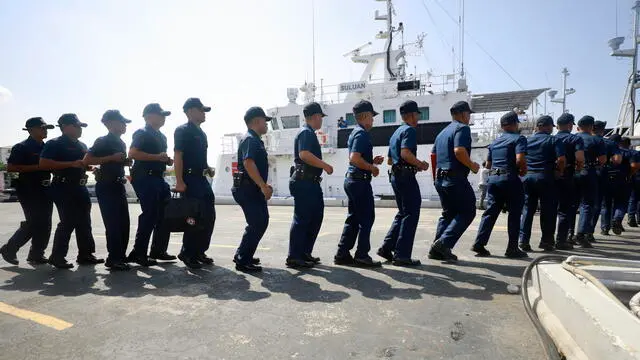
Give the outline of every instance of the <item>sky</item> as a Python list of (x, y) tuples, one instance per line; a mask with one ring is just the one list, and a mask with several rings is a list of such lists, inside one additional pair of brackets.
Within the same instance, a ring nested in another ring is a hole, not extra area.
[[(384, 3), (371, 0), (183, 0), (93, 0), (24, 1), (0, 0), (0, 146), (10, 146), (26, 136), (21, 130), (27, 117), (40, 116), (54, 124), (62, 113), (74, 112), (88, 125), (81, 140), (89, 145), (106, 131), (99, 119), (106, 109), (118, 109), (133, 121), (123, 139), (128, 143), (134, 130), (145, 125), (140, 113), (147, 103), (158, 102), (173, 112), (162, 131), (168, 135), (170, 148), (175, 127), (186, 121), (180, 107), (188, 97), (198, 97), (213, 108), (202, 127), (209, 137), (209, 163), (214, 165), (222, 134), (244, 130), (243, 114), (248, 107), (258, 105), (267, 108), (287, 104), (286, 89), (313, 80), (313, 31), (315, 23), (315, 71), (317, 83), (332, 84), (358, 80), (363, 68), (342, 55), (369, 41), (374, 41), (370, 50), (380, 50), (385, 42), (373, 38), (386, 24), (373, 20), (375, 9), (385, 12)], [(466, 0), (465, 5), (465, 32), (464, 61), (470, 90), (475, 93), (495, 92), (537, 88), (561, 88), (561, 68), (569, 68), (568, 86), (577, 90), (567, 98), (568, 109), (577, 115), (589, 114), (615, 125), (630, 68), (630, 60), (612, 58), (606, 41), (615, 36), (631, 37), (633, 0)], [(404, 22), (406, 42), (413, 42), (419, 33), (426, 33), (423, 52), (408, 58), (409, 68), (441, 74), (460, 71), (459, 27), (454, 21), (460, 13), (460, 0), (395, 0), (395, 20)], [(548, 112), (560, 114), (561, 106), (549, 103)], [(60, 135), (58, 129), (50, 131), (50, 138)]]

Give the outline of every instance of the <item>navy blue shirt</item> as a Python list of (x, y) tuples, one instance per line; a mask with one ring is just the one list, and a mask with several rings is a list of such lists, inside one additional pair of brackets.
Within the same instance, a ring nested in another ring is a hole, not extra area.
[[(7, 161), (9, 164), (18, 165), (39, 165), (40, 155), (44, 146), (44, 142), (39, 142), (30, 137), (25, 140), (13, 146), (9, 157)], [(35, 171), (33, 172), (29, 172), (19, 173), (19, 178), (22, 180), (29, 180), (40, 181), (50, 179), (50, 171)]]
[[(298, 165), (306, 164), (300, 159), (299, 154), (302, 151), (308, 151), (320, 159), (322, 158), (321, 148), (314, 130), (313, 130), (309, 124), (305, 124), (295, 137), (294, 144), (294, 163)], [(312, 170), (313, 175), (319, 176), (323, 173), (321, 168), (316, 168), (312, 166), (307, 164), (306, 166)]]
[[(354, 152), (360, 153), (360, 154), (365, 161), (371, 164), (373, 163), (373, 147), (369, 133), (362, 127), (358, 124), (351, 133), (348, 139), (347, 144), (350, 154)], [(371, 174), (371, 172), (366, 170), (361, 169), (350, 163), (347, 173), (356, 173)]]
[(492, 162), (492, 169), (501, 169), (513, 174), (517, 174), (518, 170), (516, 162), (516, 154), (527, 154), (527, 139), (519, 134), (515, 133), (504, 132), (489, 146), (488, 150), (487, 160)]
[(564, 149), (566, 158), (566, 169), (574, 169), (576, 164), (575, 152), (578, 151), (584, 150), (584, 144), (582, 138), (576, 135), (571, 133), (567, 129), (559, 132), (554, 136), (564, 145)]
[[(87, 146), (79, 140), (74, 140), (65, 135), (62, 135), (45, 143), (41, 154), (41, 158), (49, 159), (54, 161), (67, 162), (81, 160), (83, 159), (87, 151)], [(76, 167), (53, 171), (54, 175), (73, 178), (82, 178), (85, 174), (85, 170), (81, 168), (74, 168)]]
[(555, 169), (557, 157), (565, 156), (565, 149), (562, 141), (545, 132), (538, 132), (527, 138), (527, 166), (528, 170), (537, 171), (552, 171)]
[[(98, 138), (88, 152), (95, 157), (104, 157), (119, 153), (126, 153), (126, 144), (121, 140), (119, 136), (109, 133), (108, 135)], [(124, 177), (124, 162), (108, 162), (100, 165), (100, 171), (103, 176), (108, 177)]]
[(416, 129), (405, 123), (404, 123), (394, 132), (390, 139), (389, 144), (388, 156), (392, 159), (394, 165), (407, 165), (401, 156), (401, 150), (404, 148), (409, 149), (415, 156), (417, 153), (417, 139)]
[(203, 169), (208, 169), (207, 154), (208, 144), (207, 137), (200, 127), (190, 122), (177, 127), (174, 133), (174, 150), (179, 151), (183, 153), (183, 166), (184, 170), (190, 169), (195, 170), (200, 173)]
[[(143, 128), (138, 130), (133, 134), (131, 147), (139, 150), (145, 153), (152, 154), (159, 154), (167, 151), (167, 140), (164, 134), (148, 125)], [(134, 171), (157, 171), (164, 172), (166, 169), (166, 163), (159, 161), (151, 161), (135, 160), (132, 169)]]
[(438, 134), (432, 148), (432, 153), (436, 153), (437, 168), (445, 170), (452, 170), (457, 173), (459, 173), (466, 177), (470, 170), (466, 166), (459, 162), (455, 156), (454, 148), (459, 147), (464, 147), (471, 156), (471, 132), (469, 126), (460, 122), (454, 120)]
[(618, 148), (618, 152), (622, 158), (621, 164), (617, 165), (612, 165), (609, 171), (611, 173), (618, 173), (625, 178), (629, 177), (631, 170), (631, 163), (636, 161), (635, 155), (632, 150), (628, 149)]
[(243, 161), (251, 158), (254, 161), (262, 179), (266, 182), (268, 177), (268, 166), (267, 153), (263, 142), (258, 134), (252, 130), (250, 128), (242, 139), (239, 144), (237, 155), (238, 161), (238, 172), (246, 172)]
[(598, 162), (598, 157), (606, 154), (606, 151), (604, 142), (602, 139), (585, 132), (580, 132), (576, 135), (583, 140), (585, 157), (585, 167), (594, 167), (600, 164)]
[(609, 139), (605, 138), (601, 136), (596, 136), (604, 142), (605, 150), (605, 154), (607, 158), (607, 162), (606, 165), (608, 166), (612, 166), (611, 161), (614, 155), (618, 155), (621, 154), (620, 148), (617, 145), (617, 144)]

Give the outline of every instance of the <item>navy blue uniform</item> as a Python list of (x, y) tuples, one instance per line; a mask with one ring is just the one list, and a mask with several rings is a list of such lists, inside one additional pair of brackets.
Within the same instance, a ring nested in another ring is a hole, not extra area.
[(437, 176), (435, 180), (435, 186), (440, 198), (442, 209), (442, 214), (438, 222), (435, 239), (440, 240), (446, 248), (452, 249), (474, 219), (476, 212), (475, 204), (476, 200), (474, 191), (467, 178), (470, 170), (458, 161), (454, 153), (454, 147), (464, 147), (471, 156), (471, 134), (469, 126), (454, 120), (439, 133), (432, 148), (432, 153), (436, 153), (437, 169)]
[(595, 226), (593, 222), (598, 190), (598, 181), (597, 168), (599, 167), (598, 158), (600, 156), (605, 155), (605, 145), (602, 139), (585, 132), (581, 132), (576, 135), (581, 138), (584, 144), (585, 160), (585, 164), (584, 168), (576, 177), (577, 190), (580, 201), (580, 215), (577, 232), (579, 234), (593, 234)]
[[(638, 204), (640, 200), (640, 172), (636, 172), (635, 174), (631, 176), (629, 182), (630, 182), (631, 192), (629, 199), (627, 212), (630, 218), (633, 217), (635, 218), (637, 213), (638, 208)], [(640, 152), (633, 149), (627, 149), (631, 154), (632, 163), (640, 162)]]
[(401, 149), (407, 149), (416, 156), (417, 150), (416, 129), (405, 123), (394, 132), (390, 139), (388, 155), (392, 160), (392, 166), (391, 183), (398, 209), (390, 229), (385, 238), (381, 248), (383, 252), (393, 251), (395, 259), (411, 259), (415, 234), (420, 215), (421, 199), (420, 189), (415, 177), (417, 169), (404, 161), (401, 156)]
[[(361, 259), (368, 258), (370, 249), (370, 237), (371, 229), (375, 220), (375, 212), (373, 195), (371, 183), (371, 172), (359, 168), (350, 163), (344, 182), (344, 188), (348, 198), (348, 216), (347, 216), (338, 248), (337, 257), (349, 256), (358, 238), (358, 243), (354, 258)], [(360, 153), (363, 160), (371, 164), (373, 163), (373, 147), (370, 135), (362, 126), (357, 125), (351, 133), (347, 143), (350, 154), (354, 152)]]
[(607, 170), (607, 184), (604, 190), (600, 221), (602, 230), (611, 230), (612, 220), (621, 224), (628, 205), (628, 200), (630, 197), (631, 187), (630, 183), (631, 163), (636, 161), (634, 152), (630, 150), (619, 148), (617, 152), (621, 155), (622, 161), (620, 165), (610, 164)]
[(520, 245), (528, 245), (530, 241), (533, 219), (540, 200), (540, 223), (542, 231), (541, 245), (554, 245), (554, 234), (555, 230), (558, 204), (555, 186), (555, 177), (556, 161), (558, 157), (565, 156), (565, 148), (562, 141), (545, 132), (538, 132), (527, 139), (527, 172), (523, 182), (525, 194), (520, 233)]
[[(19, 229), (12, 236), (4, 247), (9, 254), (14, 254), (31, 239), (32, 241), (30, 251), (27, 259), (41, 259), (48, 244), (51, 231), (51, 220), (53, 204), (48, 192), (48, 184), (50, 177), (50, 171), (20, 172), (15, 188), (17, 196), (25, 216), (25, 221), (21, 222)], [(29, 138), (13, 146), (8, 160), (8, 164), (19, 165), (38, 165), (40, 156), (45, 143)]]
[(294, 198), (294, 214), (290, 232), (288, 258), (294, 260), (306, 260), (311, 255), (318, 234), (322, 224), (324, 212), (324, 203), (323, 194), (320, 184), (320, 176), (323, 170), (304, 163), (299, 156), (300, 151), (308, 151), (322, 160), (321, 148), (314, 130), (306, 123), (294, 138), (294, 161), (296, 169), (289, 183), (289, 189)]
[[(605, 165), (596, 169), (598, 177), (598, 188), (594, 210), (593, 224), (594, 230), (599, 218), (604, 209), (605, 198), (613, 199), (615, 191), (619, 191), (614, 187), (622, 185), (613, 175), (616, 167), (612, 162), (613, 156), (622, 154), (617, 144), (609, 139), (601, 136), (597, 136), (604, 144), (606, 159)], [(601, 222), (601, 230), (610, 230), (611, 212), (609, 211), (608, 219)]]
[[(125, 187), (126, 180), (124, 176), (124, 162), (109, 162), (101, 165), (96, 174), (96, 193), (105, 229), (108, 254), (107, 265), (126, 261), (126, 251), (129, 239), (130, 224), (127, 197)], [(109, 133), (108, 135), (98, 138), (89, 150), (89, 154), (95, 157), (104, 157), (119, 153), (126, 154), (126, 146), (119, 136)]]
[(258, 245), (268, 226), (269, 220), (269, 214), (266, 200), (264, 195), (261, 190), (249, 176), (244, 166), (244, 160), (250, 159), (254, 161), (262, 179), (266, 184), (268, 176), (268, 164), (267, 153), (263, 142), (255, 131), (249, 129), (242, 139), (239, 144), (237, 155), (238, 163), (238, 169), (241, 179), (236, 183), (232, 189), (232, 194), (235, 200), (242, 208), (247, 224), (240, 244), (236, 252), (235, 257), (236, 262), (245, 265), (250, 265)]
[(186, 186), (186, 190), (183, 196), (200, 200), (205, 222), (203, 227), (186, 231), (183, 235), (183, 245), (181, 253), (187, 258), (203, 256), (209, 248), (216, 218), (215, 207), (215, 197), (211, 186), (204, 172), (209, 169), (207, 161), (207, 154), (208, 144), (207, 137), (200, 127), (190, 121), (176, 128), (174, 135), (175, 151), (182, 151), (183, 167), (183, 179)]
[[(53, 171), (51, 190), (52, 197), (58, 211), (60, 221), (55, 231), (52, 252), (49, 260), (56, 262), (62, 262), (67, 255), (71, 233), (75, 230), (78, 249), (78, 259), (91, 257), (95, 251), (95, 242), (92, 234), (90, 213), (91, 207), (90, 195), (85, 185), (87, 177), (83, 168), (67, 168)], [(86, 145), (79, 140), (75, 140), (65, 135), (63, 135), (45, 143), (40, 157), (56, 161), (73, 161), (82, 160), (87, 151)]]
[(520, 218), (522, 211), (524, 199), (523, 188), (519, 175), (519, 170), (516, 163), (516, 154), (527, 154), (527, 139), (519, 134), (504, 132), (488, 148), (487, 161), (492, 163), (492, 169), (488, 180), (487, 199), (487, 208), (483, 213), (474, 247), (486, 246), (498, 216), (506, 203), (508, 213), (508, 239), (507, 252), (517, 251), (518, 239), (520, 228)]
[(578, 194), (576, 190), (575, 168), (576, 164), (575, 152), (584, 150), (584, 144), (582, 138), (574, 134), (571, 134), (567, 129), (559, 132), (554, 136), (564, 145), (566, 160), (566, 165), (563, 172), (556, 181), (558, 200), (558, 219), (556, 240), (557, 244), (563, 244), (567, 242), (569, 231), (575, 228), (575, 223), (578, 198)]
[[(153, 238), (151, 248), (151, 255), (160, 255), (166, 253), (168, 246), (170, 234), (163, 222), (165, 204), (170, 197), (169, 185), (164, 181), (164, 173), (166, 169), (166, 163), (159, 161), (151, 161), (135, 160), (131, 170), (132, 184), (138, 198), (142, 211), (138, 218), (138, 225), (136, 233), (134, 247), (131, 254), (137, 256), (146, 256), (149, 249), (149, 242), (153, 231)], [(167, 151), (167, 139), (161, 132), (148, 125), (133, 134), (131, 147), (148, 154), (159, 154)]]

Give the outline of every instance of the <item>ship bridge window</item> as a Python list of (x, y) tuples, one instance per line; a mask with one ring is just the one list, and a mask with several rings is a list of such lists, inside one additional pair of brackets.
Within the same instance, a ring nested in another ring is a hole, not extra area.
[(279, 126), (278, 121), (276, 117), (273, 117), (271, 121), (269, 123), (271, 127), (272, 130), (279, 130)]
[(356, 125), (356, 121), (355, 117), (353, 113), (347, 113), (345, 116), (347, 126), (352, 126)]
[(383, 123), (395, 123), (396, 121), (396, 110), (394, 109), (392, 110), (384, 110), (383, 113)]
[(281, 119), (283, 129), (288, 129), (299, 128), (300, 126), (300, 118), (299, 114), (294, 116), (282, 116)]
[(419, 107), (420, 115), (419, 121), (424, 121), (429, 120), (429, 107)]

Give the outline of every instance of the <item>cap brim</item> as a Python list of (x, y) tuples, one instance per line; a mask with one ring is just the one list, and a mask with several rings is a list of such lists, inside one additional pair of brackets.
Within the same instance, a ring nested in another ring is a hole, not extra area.
[(323, 118), (324, 117), (329, 116), (327, 115), (326, 114), (322, 112), (321, 114)]
[(268, 121), (272, 121), (273, 119), (273, 117), (271, 117), (265, 116), (265, 120)]
[(201, 111), (207, 112), (211, 111), (211, 107), (210, 107), (205, 106), (201, 108), (203, 110)]
[(88, 125), (89, 124), (80, 122), (76, 125), (80, 125), (79, 126), (84, 128), (88, 126)]
[(124, 118), (122, 119), (125, 124), (128, 124), (132, 122), (132, 120)]
[(380, 114), (374, 110), (373, 112), (372, 110), (372, 116), (376, 116)]

